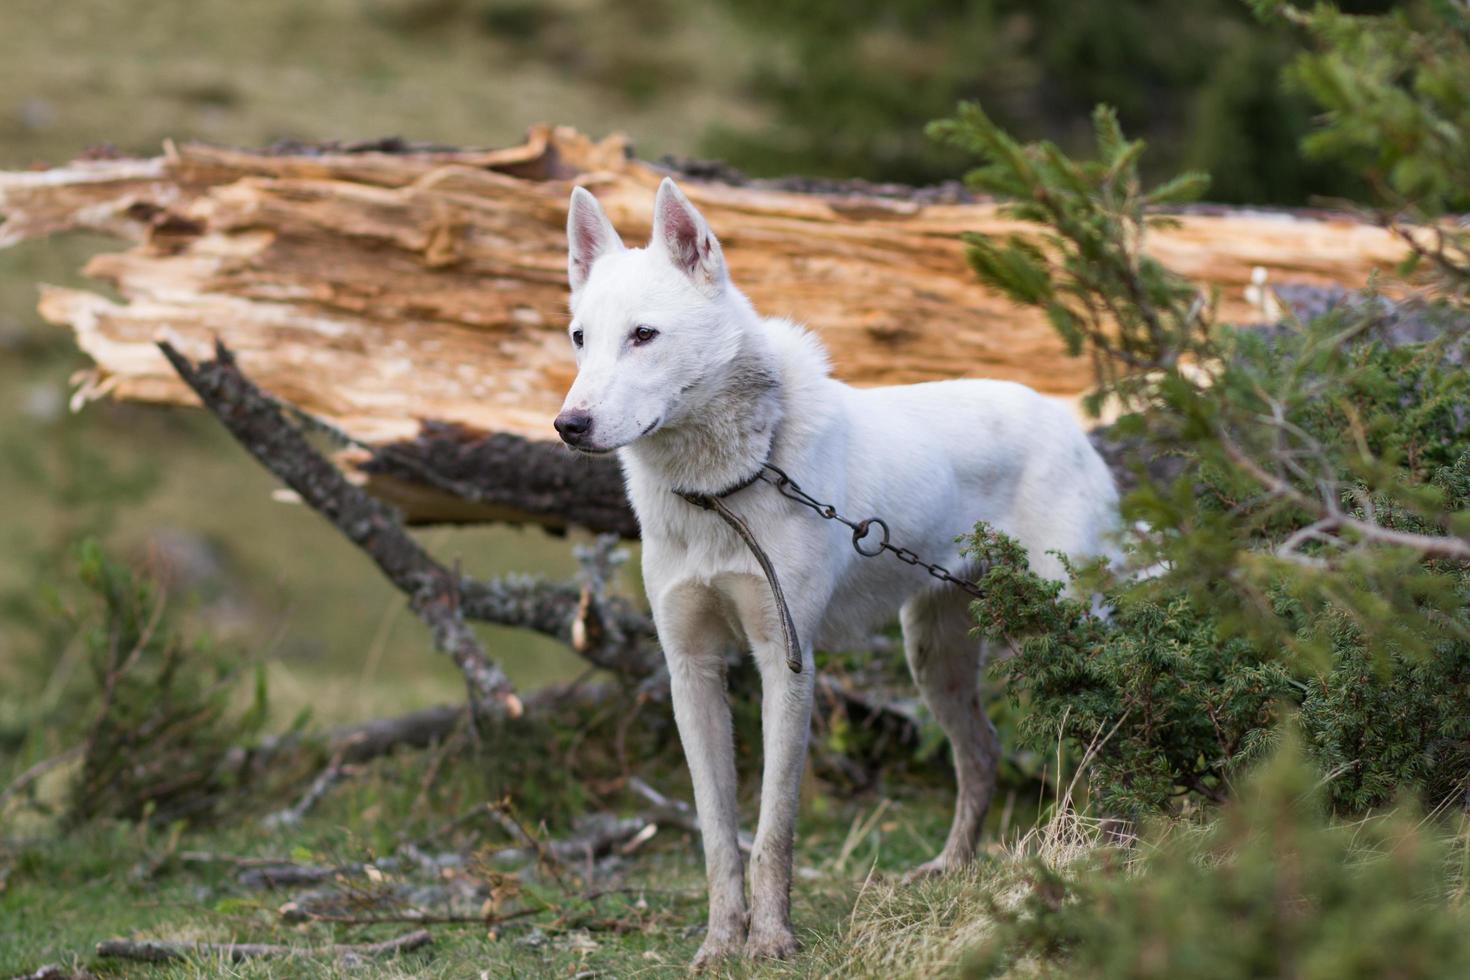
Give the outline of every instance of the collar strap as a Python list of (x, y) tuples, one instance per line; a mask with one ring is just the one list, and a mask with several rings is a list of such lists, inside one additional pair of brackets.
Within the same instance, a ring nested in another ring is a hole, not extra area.
[(721, 500), (731, 496), (753, 485), (761, 480), (770, 465), (764, 461), (752, 474), (721, 490), (710, 493), (673, 488), (673, 492), (680, 497), (705, 509), (709, 509), (707, 501), (712, 500)]
[(800, 674), (803, 669), (803, 657), (795, 626), (774, 567), (768, 555), (756, 539), (748, 524), (724, 503), (723, 497), (751, 485), (759, 479), (765, 469), (765, 463), (756, 474), (733, 488), (717, 495), (700, 494), (677, 490), (673, 492), (693, 505), (715, 513), (742, 539), (766, 577), (778, 614), (787, 666), (794, 673)]

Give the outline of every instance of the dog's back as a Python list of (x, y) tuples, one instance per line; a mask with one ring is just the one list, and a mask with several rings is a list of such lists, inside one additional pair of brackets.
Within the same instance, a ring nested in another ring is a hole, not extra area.
[[(1033, 569), (1048, 578), (1065, 579), (1065, 571), (1055, 551), (1078, 560), (1109, 553), (1116, 524), (1117, 496), (1112, 476), (1065, 405), (1016, 383), (980, 380), (958, 380), (860, 390), (834, 382), (826, 393), (841, 406), (826, 437), (844, 447), (841, 487), (831, 487), (848, 517), (882, 517), (894, 542), (960, 573), (968, 570), (956, 539), (982, 521), (1018, 540), (1027, 550)], [(893, 615), (921, 572), (887, 559), (849, 562), (823, 629), (823, 639), (853, 638), (855, 632)]]

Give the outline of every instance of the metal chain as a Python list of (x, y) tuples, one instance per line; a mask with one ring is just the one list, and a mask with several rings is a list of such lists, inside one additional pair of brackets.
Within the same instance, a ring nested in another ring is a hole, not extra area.
[[(879, 556), (885, 551), (892, 553), (897, 559), (909, 565), (923, 568), (934, 578), (956, 586), (976, 598), (984, 598), (985, 592), (974, 582), (958, 577), (941, 565), (925, 561), (917, 554), (909, 549), (892, 544), (889, 539), (890, 531), (885, 521), (877, 517), (854, 521), (840, 514), (833, 505), (821, 502), (802, 489), (791, 477), (778, 467), (766, 462), (762, 467), (762, 473), (774, 474), (774, 479), (762, 475), (762, 480), (773, 484), (782, 495), (812, 510), (825, 519), (839, 522), (852, 530), (852, 546), (859, 555), (870, 558)], [(871, 550), (865, 549), (864, 544), (874, 526), (881, 528), (881, 538)]]

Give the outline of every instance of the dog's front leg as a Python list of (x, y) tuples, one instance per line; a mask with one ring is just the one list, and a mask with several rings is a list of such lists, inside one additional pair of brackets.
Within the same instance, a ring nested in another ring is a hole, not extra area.
[(704, 851), (709, 894), (708, 932), (691, 966), (698, 971), (742, 950), (748, 930), (743, 867), (738, 841), (737, 777), (734, 760), (731, 716), (725, 692), (725, 665), (717, 643), (708, 644), (689, 636), (689, 631), (678, 630), (675, 637), (662, 641), (670, 675), (674, 714), (692, 780)]
[(761, 673), (764, 765), (758, 826), (751, 857), (752, 916), (745, 951), (747, 956), (763, 958), (786, 958), (799, 948), (789, 917), (795, 823), (802, 775), (806, 761), (814, 690), (814, 659), (809, 648), (802, 651), (803, 670), (799, 674), (791, 672), (780, 642), (758, 644), (755, 653)]

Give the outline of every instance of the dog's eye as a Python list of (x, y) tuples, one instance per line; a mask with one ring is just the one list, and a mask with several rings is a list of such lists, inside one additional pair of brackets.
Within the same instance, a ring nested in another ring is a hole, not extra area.
[(632, 338), (636, 346), (648, 343), (658, 335), (658, 331), (650, 327), (640, 325), (633, 330)]
[(584, 341), (583, 331), (581, 329), (577, 329), (572, 332), (572, 338), (574, 345), (578, 348), (582, 348)]

